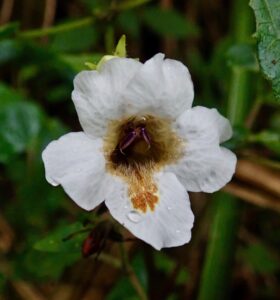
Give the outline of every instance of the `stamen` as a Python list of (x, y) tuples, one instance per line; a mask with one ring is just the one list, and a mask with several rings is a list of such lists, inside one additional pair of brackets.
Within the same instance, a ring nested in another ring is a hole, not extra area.
[(131, 202), (134, 208), (143, 212), (149, 210), (153, 211), (159, 199), (157, 192), (157, 188), (153, 180), (153, 174), (166, 165), (174, 162), (181, 157), (183, 148), (180, 140), (173, 131), (169, 120), (151, 116), (134, 116), (118, 121), (114, 121), (109, 125), (107, 135), (105, 139), (104, 146), (107, 162), (107, 169), (115, 175), (123, 177), (128, 184), (128, 191)]

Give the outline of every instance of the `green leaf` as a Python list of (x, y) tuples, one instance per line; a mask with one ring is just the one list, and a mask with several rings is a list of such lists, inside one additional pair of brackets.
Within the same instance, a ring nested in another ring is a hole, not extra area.
[(122, 35), (118, 42), (118, 43), (115, 49), (114, 55), (117, 56), (122, 57), (126, 57), (126, 36), (124, 35)]
[(50, 234), (45, 238), (35, 243), (34, 249), (45, 252), (51, 252), (56, 253), (65, 252), (69, 253), (70, 252), (81, 252), (81, 248), (82, 242), (87, 234), (88, 233), (82, 232), (85, 228), (82, 223), (78, 222), (70, 225), (65, 225), (60, 227), (56, 229)]
[(129, 10), (123, 12), (118, 15), (118, 19), (117, 20), (121, 27), (124, 31), (125, 32), (136, 38), (139, 37), (140, 31), (140, 25), (139, 18), (134, 11)]
[(230, 47), (227, 52), (226, 55), (229, 65), (233, 67), (237, 67), (250, 71), (258, 71), (259, 69), (257, 58), (255, 54), (254, 48), (250, 45), (246, 44), (237, 44)]
[[(111, 290), (107, 297), (106, 296), (106, 300), (117, 300), (121, 299), (130, 300), (139, 300), (139, 296), (136, 293), (130, 281), (127, 277), (121, 277), (121, 278), (115, 285)], [(143, 257), (140, 253), (134, 257), (134, 258), (132, 262), (132, 266), (135, 272), (135, 273), (144, 289), (147, 290), (148, 281), (148, 277), (147, 268)]]
[(147, 3), (151, 1), (152, 0), (124, 0), (119, 3), (116, 3), (114, 7), (115, 9), (120, 11), (121, 10), (126, 10), (134, 8), (142, 5)]
[(250, 5), (253, 9), (255, 14), (256, 20), (256, 36), (258, 40), (258, 53), (261, 67), (265, 75), (268, 79), (272, 81), (272, 86), (276, 97), (280, 100), (280, 15), (279, 11), (280, 7), (280, 4), (278, 0), (251, 0)]
[(168, 256), (162, 252), (155, 252), (154, 255), (154, 262), (157, 269), (167, 274), (169, 274), (174, 270), (175, 266), (175, 261)]
[(86, 65), (89, 64), (87, 63), (96, 65), (102, 57), (104, 55), (100, 54), (97, 53), (92, 55), (88, 54), (80, 55), (76, 55), (64, 54), (59, 56), (62, 62), (66, 63), (75, 73), (85, 70), (85, 63)]
[(51, 44), (51, 50), (53, 50), (59, 52), (79, 52), (88, 50), (92, 45), (94, 45), (97, 40), (98, 36), (98, 34), (94, 28), (89, 26), (86, 26), (88, 27), (73, 29), (75, 30), (68, 31), (61, 33), (59, 33), (55, 35)]
[(7, 162), (14, 154), (22, 152), (32, 143), (37, 136), (41, 127), (42, 117), (42, 113), (35, 104), (25, 101), (25, 99), (13, 91), (5, 87), (0, 85), (0, 97), (2, 101), (0, 107), (0, 162)]
[(246, 264), (250, 265), (250, 266), (255, 272), (260, 273), (265, 273), (270, 274), (275, 272), (280, 269), (280, 264), (279, 262), (269, 250), (268, 248), (261, 244), (255, 243), (256, 244), (252, 244), (241, 250), (240, 255)]
[(17, 22), (13, 22), (4, 25), (0, 27), (0, 39), (7, 38), (12, 36), (18, 31), (19, 27), (19, 23)]
[(190, 275), (190, 273), (184, 268), (182, 268), (179, 272), (176, 279), (176, 284), (181, 285), (186, 285), (187, 281), (191, 278)]
[(33, 279), (35, 278), (43, 281), (44, 282), (48, 279), (59, 279), (65, 268), (72, 265), (81, 258), (80, 253), (52, 253), (42, 252), (32, 249), (20, 255), (16, 258), (15, 265), (15, 275), (20, 278), (29, 279), (27, 278)]
[(40, 113), (37, 107), (31, 103), (25, 102), (17, 102), (11, 104), (0, 110), (0, 138), (10, 144), (17, 153), (24, 151), (33, 139), (38, 134), (40, 127)]
[(271, 150), (278, 154), (280, 154), (280, 134), (279, 132), (275, 132), (266, 130), (259, 133), (250, 135), (248, 138), (248, 141), (251, 142), (256, 143), (260, 143), (262, 144)]
[(21, 46), (17, 41), (13, 40), (3, 40), (1, 41), (0, 42), (0, 65), (11, 61), (16, 59), (21, 53)]
[(160, 35), (168, 36), (175, 38), (185, 38), (189, 36), (197, 36), (199, 32), (198, 28), (193, 24), (188, 21), (185, 17), (176, 11), (169, 9), (163, 10), (156, 7), (152, 7), (144, 11), (143, 17), (146, 24), (153, 30)]
[(4, 290), (7, 279), (6, 278), (1, 272), (0, 274), (0, 293)]

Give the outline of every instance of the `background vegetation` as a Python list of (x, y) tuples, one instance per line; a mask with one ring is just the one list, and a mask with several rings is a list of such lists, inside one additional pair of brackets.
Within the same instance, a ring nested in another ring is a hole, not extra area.
[[(280, 257), (280, 183), (280, 135), (280, 63), (280, 6), (277, 0), (251, 0), (250, 5), (247, 0), (224, 1), (130, 0), (2, 0), (0, 18), (0, 218), (0, 299), (52, 300), (121, 299), (129, 300), (136, 299), (279, 299)], [(45, 181), (41, 153), (49, 142), (67, 132), (81, 130), (71, 98), (73, 76), (85, 68), (84, 61), (95, 63), (105, 54), (112, 53), (121, 34), (126, 34), (128, 43), (128, 55), (144, 61), (161, 50), (169, 57), (181, 60), (189, 67), (196, 88), (195, 105), (214, 107), (229, 118), (234, 126), (234, 138), (226, 144), (238, 154), (239, 160), (235, 178), (223, 191), (212, 195), (191, 193), (191, 200), (196, 219), (191, 244), (158, 252), (140, 241), (121, 243), (108, 237), (105, 247), (97, 260), (95, 255), (82, 259), (81, 250), (83, 241), (88, 235), (88, 231), (102, 225), (96, 225), (108, 215), (100, 210), (88, 214), (76, 206), (60, 188), (54, 188)]]

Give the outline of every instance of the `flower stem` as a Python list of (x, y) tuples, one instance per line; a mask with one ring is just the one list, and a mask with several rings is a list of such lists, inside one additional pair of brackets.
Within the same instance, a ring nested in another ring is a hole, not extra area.
[[(208, 300), (227, 299), (228, 292), (230, 284), (232, 264), (234, 258), (236, 234), (240, 218), (241, 208), (238, 199), (230, 195), (221, 192), (215, 195), (212, 208), (214, 213), (213, 222), (210, 230), (209, 243), (207, 248), (198, 297), (199, 300)], [(239, 68), (234, 68), (232, 72), (229, 92), (228, 107), (228, 111), (227, 116), (233, 125), (238, 125), (243, 124), (248, 107), (248, 101), (250, 93), (250, 74), (246, 70)], [(251, 33), (252, 21), (252, 16), (247, 1), (241, 0), (234, 1), (233, 28), (233, 35), (236, 42), (242, 42), (247, 41)]]
[(124, 243), (120, 243), (120, 247), (122, 258), (124, 270), (126, 273), (131, 283), (138, 295), (141, 300), (148, 300), (148, 298), (145, 291), (140, 282), (134, 271), (129, 262), (129, 261), (125, 247), (124, 248)]
[(33, 30), (24, 31), (19, 33), (17, 37), (24, 38), (36, 38), (41, 37), (47, 35), (51, 35), (56, 34), (83, 27), (93, 24), (95, 18), (91, 17), (87, 17), (82, 19), (81, 19), (67, 23), (46, 28), (42, 28)]

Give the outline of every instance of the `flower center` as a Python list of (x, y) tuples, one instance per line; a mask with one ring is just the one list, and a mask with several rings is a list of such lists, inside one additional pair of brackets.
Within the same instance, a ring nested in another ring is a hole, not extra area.
[(153, 173), (166, 165), (176, 161), (181, 155), (182, 145), (181, 141), (172, 129), (170, 120), (147, 115), (145, 116), (135, 116), (121, 120), (113, 121), (109, 124), (107, 133), (104, 144), (104, 150), (106, 154), (107, 164), (107, 169), (115, 175), (123, 177), (129, 186), (129, 194), (134, 208), (144, 212), (148, 209), (153, 210), (158, 200), (157, 192), (157, 188), (153, 180)]

